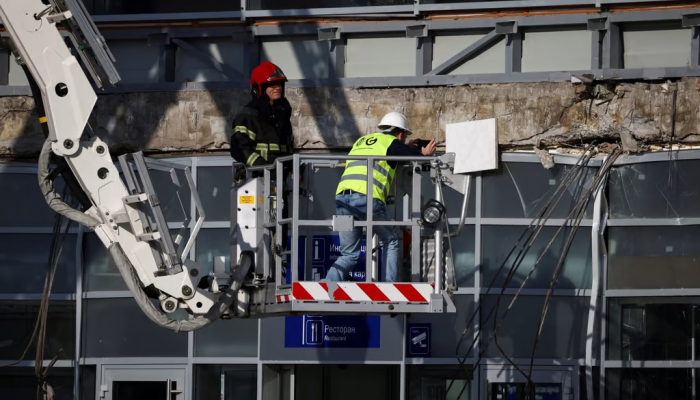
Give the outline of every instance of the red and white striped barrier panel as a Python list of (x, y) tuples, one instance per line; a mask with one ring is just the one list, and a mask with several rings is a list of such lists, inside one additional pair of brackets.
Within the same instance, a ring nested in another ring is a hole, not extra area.
[(368, 283), (346, 282), (337, 282), (337, 287), (330, 298), (328, 282), (294, 282), (292, 288), (292, 300), (321, 301), (365, 301), (388, 302), (429, 303), (431, 295), (434, 291), (434, 285), (426, 283)]
[(276, 296), (276, 302), (279, 303), (285, 303), (290, 302), (290, 301), (292, 298), (292, 296), (288, 295), (285, 295), (281, 296)]

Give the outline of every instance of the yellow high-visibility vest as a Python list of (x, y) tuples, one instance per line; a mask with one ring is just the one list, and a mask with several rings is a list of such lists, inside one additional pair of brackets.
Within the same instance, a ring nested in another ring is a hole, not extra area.
[[(367, 195), (367, 160), (355, 160), (347, 159), (345, 169), (337, 189), (336, 194), (348, 189)], [(380, 133), (375, 133), (362, 137), (355, 142), (348, 156), (356, 155), (369, 156), (386, 156), (389, 147), (396, 137), (390, 134)], [(374, 162), (373, 171), (373, 197), (380, 200), (385, 203), (389, 191), (390, 185), (395, 175), (395, 168), (390, 167), (389, 163), (385, 160), (379, 160)]]

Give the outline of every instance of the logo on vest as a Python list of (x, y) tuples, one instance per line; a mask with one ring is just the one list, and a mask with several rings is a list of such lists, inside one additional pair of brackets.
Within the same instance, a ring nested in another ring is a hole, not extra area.
[(367, 139), (366, 144), (366, 145), (370, 146), (376, 143), (377, 142), (377, 138), (369, 138), (371, 139)]

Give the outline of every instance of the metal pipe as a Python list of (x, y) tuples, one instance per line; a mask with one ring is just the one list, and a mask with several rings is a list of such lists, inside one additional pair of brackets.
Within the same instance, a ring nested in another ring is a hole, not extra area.
[(372, 272), (372, 251), (373, 227), (373, 213), (374, 209), (373, 205), (374, 169), (374, 163), (375, 157), (367, 157), (367, 180), (366, 197), (367, 203), (366, 210), (366, 217), (367, 224), (365, 240), (365, 281), (370, 283)]
[(462, 231), (464, 227), (466, 219), (468, 205), (470, 193), (471, 182), (472, 176), (468, 174), (465, 182), (465, 186), (464, 197), (461, 212), (459, 223), (457, 230), (453, 233), (449, 234), (449, 237), (455, 237), (459, 235)]
[[(434, 289), (437, 294), (441, 293), (442, 289), (442, 271), (443, 267), (442, 262), (443, 235), (442, 222), (441, 220), (435, 228), (435, 252)], [(435, 199), (441, 203), (443, 202), (441, 186), (441, 174), (438, 164), (435, 168), (436, 173), (435, 182)]]

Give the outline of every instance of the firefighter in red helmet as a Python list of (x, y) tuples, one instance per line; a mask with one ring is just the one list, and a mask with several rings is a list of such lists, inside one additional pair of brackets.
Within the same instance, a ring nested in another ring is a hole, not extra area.
[(266, 61), (258, 65), (252, 72), (250, 82), (250, 91), (253, 99), (234, 117), (230, 151), (233, 158), (249, 167), (271, 164), (277, 157), (292, 154), (293, 137), (291, 122), (291, 106), (284, 94), (286, 77), (280, 68), (274, 64)]
[[(233, 130), (230, 142), (230, 152), (232, 158), (248, 167), (255, 167), (274, 163), (275, 158), (292, 154), (294, 142), (291, 121), (291, 105), (285, 97), (285, 85), (287, 78), (279, 67), (271, 62), (266, 61), (261, 63), (253, 69), (250, 81), (250, 92), (253, 98), (235, 117), (233, 121)], [(288, 191), (285, 189), (283, 205), (283, 218), (289, 218), (288, 202)], [(283, 176), (285, 182), (291, 174), (291, 163), (285, 163)], [(284, 224), (282, 235), (283, 248), (287, 247), (288, 226)], [(252, 176), (263, 176), (262, 172), (256, 172)]]

